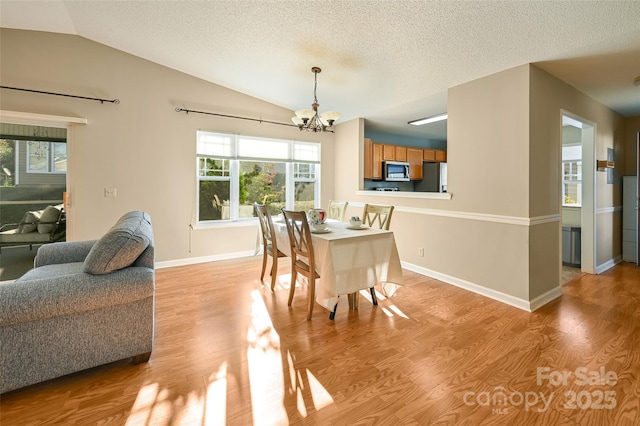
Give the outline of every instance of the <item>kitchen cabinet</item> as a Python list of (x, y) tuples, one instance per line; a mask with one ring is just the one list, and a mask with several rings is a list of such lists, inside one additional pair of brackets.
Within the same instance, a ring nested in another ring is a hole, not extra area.
[(435, 149), (423, 149), (423, 161), (428, 162), (435, 162), (436, 160), (436, 156)]
[(370, 179), (379, 180), (383, 179), (382, 172), (382, 163), (385, 161), (397, 161), (408, 162), (410, 165), (410, 180), (419, 180), (423, 179), (423, 162), (446, 162), (446, 151), (433, 149), (426, 149), (411, 147), (377, 143), (368, 138), (364, 138), (364, 179)]
[(388, 145), (384, 144), (383, 147), (382, 156), (382, 160), (385, 161), (394, 161), (396, 160), (395, 155), (395, 145)]
[(423, 149), (423, 161), (430, 162), (446, 162), (446, 151), (442, 150), (430, 149)]
[(407, 150), (407, 160), (410, 165), (410, 180), (421, 180), (423, 177), (423, 149), (417, 148), (409, 148), (408, 146)]
[(383, 144), (375, 143), (369, 138), (364, 138), (364, 166), (363, 175), (364, 179), (382, 179), (382, 172)]
[(383, 144), (373, 143), (372, 170), (372, 179), (383, 179), (382, 172)]
[(373, 144), (372, 140), (368, 138), (364, 138), (364, 168), (363, 175), (364, 179), (371, 179), (373, 172)]

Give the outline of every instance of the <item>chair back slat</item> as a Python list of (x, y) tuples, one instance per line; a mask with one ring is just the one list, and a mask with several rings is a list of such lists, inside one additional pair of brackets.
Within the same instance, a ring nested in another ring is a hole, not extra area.
[(340, 221), (344, 221), (346, 210), (348, 203), (347, 201), (340, 201), (330, 200), (328, 205), (327, 212), (327, 217), (331, 219), (339, 220)]
[(285, 220), (290, 242), (292, 254), (295, 253), (295, 257), (302, 257), (308, 261), (304, 263), (313, 263), (313, 249), (310, 230), (305, 212), (301, 211), (290, 211), (282, 210)]
[(369, 204), (365, 204), (363, 212), (363, 224), (367, 225), (371, 227), (377, 226), (379, 229), (383, 229), (388, 230), (390, 225), (392, 214), (395, 206), (375, 205)]
[(263, 238), (267, 244), (272, 244), (275, 249), (276, 247), (276, 242), (274, 236), (274, 227), (268, 206), (264, 204), (259, 204), (255, 203), (254, 205), (259, 221)]

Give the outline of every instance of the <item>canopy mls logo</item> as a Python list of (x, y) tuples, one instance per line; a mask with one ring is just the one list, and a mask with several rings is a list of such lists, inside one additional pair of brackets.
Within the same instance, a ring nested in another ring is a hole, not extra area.
[[(574, 391), (568, 390), (558, 395), (558, 402), (566, 409), (614, 409), (617, 405), (615, 390), (609, 389), (600, 389), (596, 387), (614, 387), (618, 381), (617, 373), (613, 371), (607, 371), (603, 365), (599, 370), (590, 370), (585, 367), (580, 367), (572, 371), (565, 370), (559, 371), (553, 370), (549, 367), (538, 367), (536, 373), (536, 385), (541, 386), (549, 385), (553, 387), (573, 385), (578, 386), (588, 386), (589, 390)], [(504, 386), (497, 386), (491, 391), (474, 392), (470, 390), (464, 394), (463, 399), (466, 406), (491, 406), (493, 414), (507, 414), (510, 407), (524, 407), (525, 411), (535, 410), (537, 412), (546, 412), (556, 396), (556, 391), (551, 391), (548, 395), (544, 392), (528, 391), (523, 392), (517, 391), (508, 392)]]

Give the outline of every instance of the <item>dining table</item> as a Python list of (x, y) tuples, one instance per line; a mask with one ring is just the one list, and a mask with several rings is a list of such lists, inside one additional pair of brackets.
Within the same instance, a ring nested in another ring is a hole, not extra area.
[[(312, 231), (312, 240), (316, 272), (320, 275), (316, 288), (316, 302), (333, 313), (341, 295), (356, 295), (353, 306), (350, 300), (350, 307), (357, 309), (357, 292), (378, 285), (384, 297), (392, 297), (400, 285), (404, 284), (402, 269), (393, 232), (389, 230), (372, 228), (365, 225), (354, 227), (347, 222), (327, 220), (328, 227), (323, 231)], [(287, 228), (282, 218), (278, 215), (273, 221), (278, 249), (290, 257), (291, 250)]]

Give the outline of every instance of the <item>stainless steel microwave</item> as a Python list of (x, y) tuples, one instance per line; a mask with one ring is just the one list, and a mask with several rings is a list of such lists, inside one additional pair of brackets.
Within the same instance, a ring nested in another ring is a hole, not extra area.
[(383, 177), (385, 181), (410, 181), (410, 164), (407, 162), (385, 161), (383, 164)]

